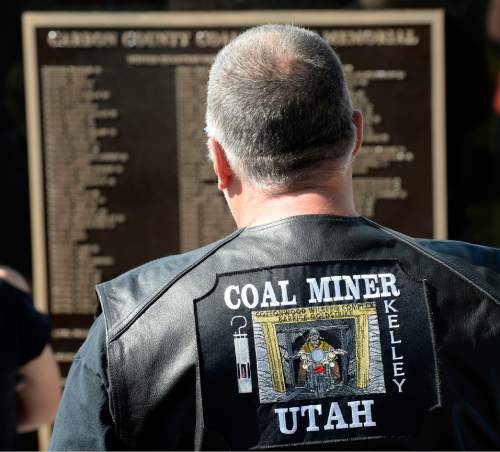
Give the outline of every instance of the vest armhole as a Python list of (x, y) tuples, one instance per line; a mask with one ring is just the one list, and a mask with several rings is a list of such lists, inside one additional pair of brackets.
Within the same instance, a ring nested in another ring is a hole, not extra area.
[(400, 241), (411, 247), (420, 253), (431, 259), (445, 268), (485, 295), (495, 303), (500, 306), (500, 293), (493, 287), (485, 281), (479, 281), (479, 279), (464, 268), (458, 268), (452, 261), (448, 260), (433, 250), (425, 247), (413, 239), (400, 233), (367, 220), (373, 225)]

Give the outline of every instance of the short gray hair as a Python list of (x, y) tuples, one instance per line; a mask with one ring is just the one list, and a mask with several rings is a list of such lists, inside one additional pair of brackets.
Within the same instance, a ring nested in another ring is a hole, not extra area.
[(217, 140), (225, 150), (230, 164), (235, 172), (243, 176), (250, 182), (258, 186), (290, 188), (305, 181), (319, 171), (331, 171), (330, 164), (348, 155), (354, 146), (355, 128), (352, 119), (353, 109), (340, 60), (329, 44), (314, 32), (292, 25), (263, 25), (246, 31), (231, 42), (219, 52), (210, 70), (207, 101), (207, 132)]

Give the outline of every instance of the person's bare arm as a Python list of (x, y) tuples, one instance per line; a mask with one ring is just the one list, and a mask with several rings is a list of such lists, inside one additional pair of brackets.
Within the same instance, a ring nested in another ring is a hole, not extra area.
[[(50, 346), (46, 345), (41, 354), (27, 363), (19, 369), (18, 373), (20, 380), (16, 387), (17, 419), (17, 432), (23, 432), (35, 430), (42, 425), (53, 421), (59, 405), (61, 394), (60, 372)], [(14, 287), (25, 292), (30, 292), (29, 285), (25, 278), (18, 271), (6, 266), (0, 266), (0, 277)]]
[(20, 368), (19, 373), (21, 380), (17, 386), (16, 390), (17, 406), (17, 428), (18, 432), (23, 432), (35, 430), (42, 425), (53, 421), (59, 405), (61, 394), (60, 374), (58, 366), (55, 360), (50, 346), (46, 346), (41, 355)]
[(30, 292), (30, 288), (28, 283), (24, 277), (20, 273), (13, 269), (9, 267), (1, 265), (0, 268), (0, 279), (7, 281), (11, 285), (16, 288), (25, 292)]

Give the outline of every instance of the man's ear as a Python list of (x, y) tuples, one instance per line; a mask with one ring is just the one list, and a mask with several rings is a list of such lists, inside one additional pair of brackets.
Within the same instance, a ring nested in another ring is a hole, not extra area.
[(356, 157), (359, 152), (361, 148), (363, 137), (363, 118), (361, 112), (358, 110), (353, 110), (352, 120), (355, 126), (356, 131), (355, 134), (355, 145), (352, 152), (352, 160)]
[(230, 166), (224, 150), (218, 141), (211, 137), (209, 140), (209, 147), (212, 153), (213, 167), (218, 180), (218, 189), (221, 190), (227, 189), (232, 180), (233, 174), (232, 168)]

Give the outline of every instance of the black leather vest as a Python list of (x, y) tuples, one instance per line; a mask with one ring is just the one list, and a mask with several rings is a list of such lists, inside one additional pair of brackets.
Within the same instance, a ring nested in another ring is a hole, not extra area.
[(499, 253), (494, 249), (453, 242), (418, 241), (378, 226), (366, 219), (313, 215), (293, 217), (266, 225), (240, 230), (216, 243), (188, 253), (156, 260), (97, 287), (106, 323), (111, 406), (117, 434), (126, 445), (136, 449), (238, 449), (278, 447), (360, 449), (474, 449), (499, 447), (499, 348), (500, 312)]

